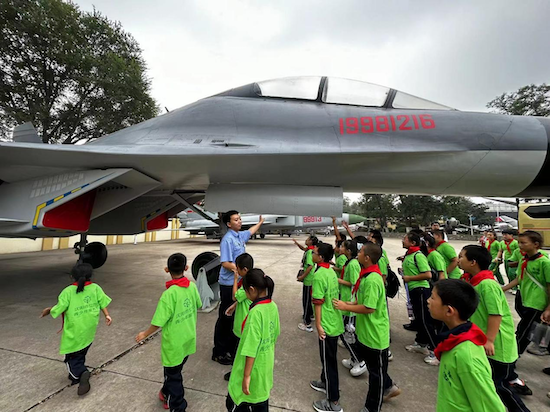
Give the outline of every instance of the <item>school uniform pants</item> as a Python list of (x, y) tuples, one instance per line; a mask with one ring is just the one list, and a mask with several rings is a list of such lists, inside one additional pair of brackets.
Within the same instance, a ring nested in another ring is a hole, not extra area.
[(228, 393), (226, 400), (226, 407), (228, 412), (268, 412), (269, 408), (269, 399), (263, 402), (255, 404), (252, 404), (244, 402), (239, 405), (236, 405)]
[(329, 336), (327, 335), (324, 340), (319, 339), (320, 359), (321, 359), (322, 369), (320, 379), (325, 385), (327, 393), (327, 399), (332, 402), (335, 402), (339, 400), (339, 380), (338, 371), (337, 348), (337, 343), (340, 336)]
[(227, 316), (225, 313), (228, 308), (234, 303), (233, 300), (232, 291), (233, 287), (231, 286), (220, 285), (220, 301), (218, 318), (215, 326), (213, 356), (224, 356), (228, 353), (234, 357), (236, 353), (237, 345), (237, 339), (233, 332), (233, 316)]
[(495, 277), (499, 283), (500, 285), (504, 285), (504, 281), (502, 275), (500, 271), (500, 262), (492, 262), (490, 265), (488, 270), (492, 271)]
[(428, 345), (429, 350), (433, 350), (437, 345), (437, 340), (434, 322), (428, 310), (427, 301), (431, 294), (430, 288), (419, 287), (409, 291), (409, 294), (415, 318), (417, 321), (418, 331), (416, 335), (416, 342), (423, 345)]
[(509, 412), (529, 412), (529, 410), (520, 398), (510, 387), (509, 382), (515, 380), (518, 376), (515, 372), (515, 363), (504, 363), (488, 358), (492, 371), (492, 377), (498, 394), (504, 404)]
[(303, 311), (303, 323), (310, 326), (312, 319), (313, 315), (312, 296), (312, 286), (303, 285), (302, 297)]
[(66, 354), (64, 361), (67, 367), (69, 374), (69, 378), (73, 384), (79, 383), (81, 374), (87, 370), (85, 363), (85, 358), (88, 351), (91, 345), (91, 344), (77, 352)]
[(188, 359), (188, 355), (179, 366), (168, 367), (164, 367), (164, 383), (161, 391), (166, 397), (169, 408), (171, 412), (184, 412), (187, 407), (187, 402), (184, 398), (184, 393), (185, 393), (183, 385), (182, 368)]
[(369, 375), (369, 387), (367, 397), (365, 403), (365, 407), (368, 412), (379, 412), (381, 409), (385, 391), (389, 389), (393, 386), (393, 382), (388, 373), (388, 353), (389, 349), (380, 350), (367, 347), (360, 342), (357, 342), (357, 348), (361, 358), (365, 360)]
[[(358, 342), (357, 337), (355, 331), (353, 334), (355, 339), (353, 343), (349, 343), (345, 338), (345, 334), (340, 335), (339, 338), (343, 343), (346, 349), (347, 349), (354, 364), (363, 360), (359, 358), (356, 348), (356, 343)], [(344, 327), (349, 324), (353, 325), (355, 328), (355, 322), (356, 318), (354, 315), (353, 317), (347, 316), (343, 316)]]
[[(517, 326), (516, 335), (518, 350), (519, 355), (523, 354), (530, 342), (530, 335), (531, 329), (534, 323), (540, 323), (540, 318), (543, 312), (533, 308), (525, 307), (520, 300), (519, 304), (522, 306), (516, 308), (521, 319)], [(520, 294), (519, 291), (516, 296)], [(518, 302), (516, 299), (516, 305)]]

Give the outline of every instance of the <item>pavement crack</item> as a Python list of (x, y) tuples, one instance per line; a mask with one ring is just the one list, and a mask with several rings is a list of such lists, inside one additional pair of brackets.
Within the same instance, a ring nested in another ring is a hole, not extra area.
[(40, 355), (33, 354), (15, 350), (11, 349), (4, 348), (0, 348), (0, 350), (3, 350), (8, 352), (20, 354), (35, 357), (50, 360), (58, 362), (63, 362), (61, 360), (44, 356)]

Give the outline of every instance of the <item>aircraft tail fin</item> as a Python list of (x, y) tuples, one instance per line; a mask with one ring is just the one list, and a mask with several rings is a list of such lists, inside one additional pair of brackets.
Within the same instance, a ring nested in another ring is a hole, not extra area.
[(23, 124), (16, 126), (13, 131), (13, 136), (12, 138), (14, 142), (23, 143), (43, 143), (32, 123), (31, 122), (27, 122)]

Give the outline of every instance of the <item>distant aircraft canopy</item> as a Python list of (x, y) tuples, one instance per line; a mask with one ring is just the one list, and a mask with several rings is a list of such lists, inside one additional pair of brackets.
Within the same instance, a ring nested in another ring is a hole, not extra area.
[(291, 77), (262, 81), (254, 84), (254, 89), (258, 96), (265, 97), (319, 101), (332, 104), (339, 104), (374, 107), (384, 107), (402, 109), (447, 110), (453, 110), (452, 108), (380, 85), (361, 81), (334, 77), (305, 76), (303, 77)]

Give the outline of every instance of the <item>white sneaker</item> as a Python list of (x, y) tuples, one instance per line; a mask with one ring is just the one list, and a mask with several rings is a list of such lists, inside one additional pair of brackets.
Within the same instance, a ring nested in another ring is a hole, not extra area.
[(394, 384), (393, 386), (388, 389), (384, 392), (383, 401), (384, 402), (386, 402), (392, 398), (397, 396), (401, 394), (401, 390), (398, 386)]
[(313, 332), (313, 329), (311, 325), (307, 325), (303, 323), (299, 323), (298, 325), (298, 329), (303, 330), (301, 331)]
[(361, 361), (360, 363), (356, 363), (350, 371), (350, 374), (355, 377), (357, 377), (363, 374), (367, 369), (365, 361)]
[(388, 362), (389, 362), (393, 361), (394, 357), (392, 352), (390, 351), (388, 351)]
[(348, 369), (352, 369), (354, 365), (354, 364), (351, 358), (347, 359), (344, 359), (341, 361), (342, 365)]
[(428, 356), (430, 353), (427, 347), (427, 345), (423, 345), (419, 344), (415, 341), (414, 344), (405, 346), (405, 349), (410, 352), (414, 352), (424, 354), (422, 355)]
[(434, 366), (438, 366), (440, 363), (440, 362), (432, 351), (430, 351), (430, 354), (426, 357), (424, 358), (424, 362), (430, 365)]

